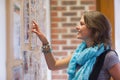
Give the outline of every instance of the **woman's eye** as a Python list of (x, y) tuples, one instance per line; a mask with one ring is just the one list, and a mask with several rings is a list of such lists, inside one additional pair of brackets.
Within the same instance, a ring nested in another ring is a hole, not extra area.
[(84, 23), (80, 23), (81, 26), (85, 24)]
[(83, 25), (81, 22), (80, 25)]

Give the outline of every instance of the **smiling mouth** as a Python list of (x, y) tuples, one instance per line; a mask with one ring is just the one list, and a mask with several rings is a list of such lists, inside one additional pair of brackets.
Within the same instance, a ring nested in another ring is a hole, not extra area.
[(80, 34), (82, 32), (78, 31), (77, 30), (77, 34)]

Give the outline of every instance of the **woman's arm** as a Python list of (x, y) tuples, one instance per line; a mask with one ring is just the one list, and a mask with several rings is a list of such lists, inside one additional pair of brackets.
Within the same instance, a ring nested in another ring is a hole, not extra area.
[(114, 65), (109, 71), (109, 72), (114, 80), (120, 80), (120, 63), (118, 63)]
[(45, 53), (45, 58), (49, 69), (52, 70), (58, 70), (63, 69), (68, 67), (69, 62), (71, 58), (71, 55), (63, 59), (59, 60), (55, 60), (53, 55), (51, 53), (47, 53), (46, 55)]
[[(55, 60), (53, 55), (52, 54), (50, 50), (49, 52), (50, 48), (49, 50), (50, 47), (48, 45), (49, 43), (47, 39), (43, 33), (41, 31), (38, 25), (34, 20), (32, 24), (33, 24), (32, 32), (36, 33), (36, 34), (39, 38), (45, 47), (46, 49), (44, 49), (43, 53), (45, 50), (45, 54), (44, 55), (49, 69), (51, 70), (55, 70), (62, 69), (67, 67), (69, 62), (71, 58), (71, 55), (64, 59), (60, 60)], [(46, 47), (47, 44), (47, 48)], [(46, 51), (47, 50), (47, 53)]]

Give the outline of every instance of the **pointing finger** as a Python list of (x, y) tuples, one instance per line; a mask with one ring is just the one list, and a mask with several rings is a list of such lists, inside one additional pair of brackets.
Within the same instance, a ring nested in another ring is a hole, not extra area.
[(36, 25), (34, 26), (38, 26), (38, 25), (35, 20), (31, 21), (33, 22), (33, 26)]

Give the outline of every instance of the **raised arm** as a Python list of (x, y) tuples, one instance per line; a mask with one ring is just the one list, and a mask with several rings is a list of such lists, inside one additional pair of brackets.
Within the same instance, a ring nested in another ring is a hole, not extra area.
[(57, 70), (65, 68), (67, 68), (69, 62), (71, 58), (71, 55), (67, 57), (64, 59), (59, 60), (55, 60), (54, 56), (53, 56), (51, 51), (50, 50), (49, 43), (46, 37), (41, 31), (38, 25), (34, 20), (32, 23), (33, 25), (32, 32), (36, 33), (36, 34), (39, 38), (41, 41), (43, 45), (43, 50), (46, 61), (49, 69), (52, 70)]

